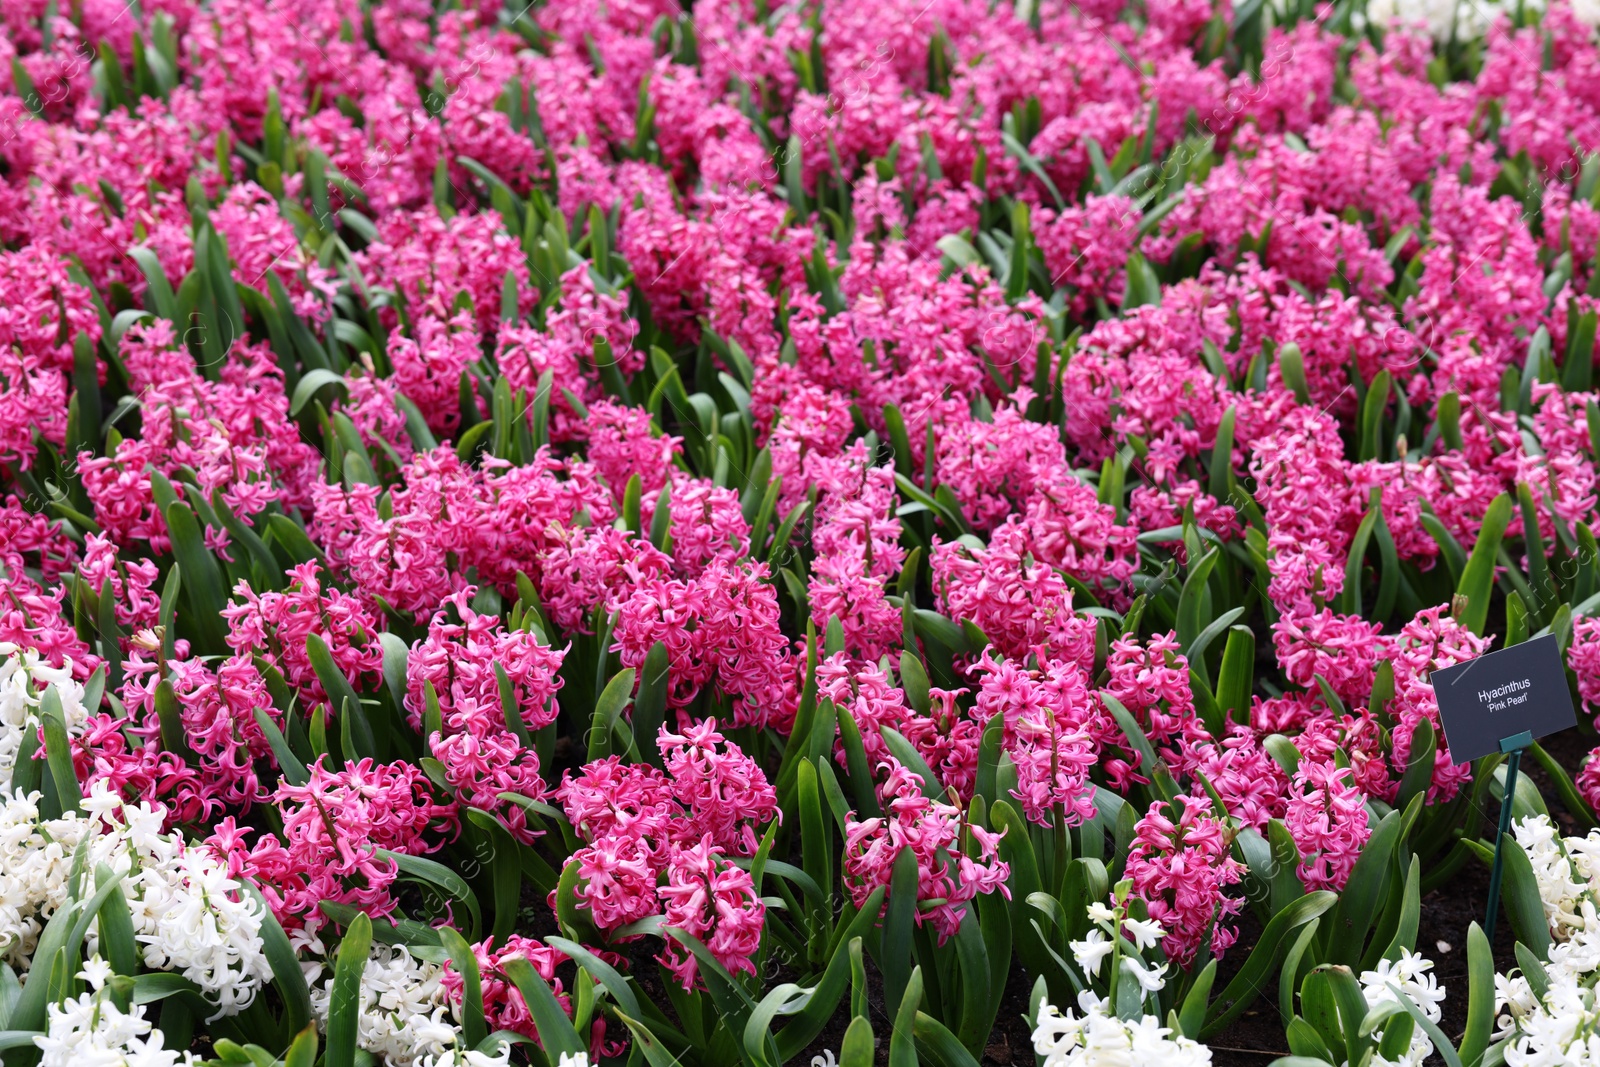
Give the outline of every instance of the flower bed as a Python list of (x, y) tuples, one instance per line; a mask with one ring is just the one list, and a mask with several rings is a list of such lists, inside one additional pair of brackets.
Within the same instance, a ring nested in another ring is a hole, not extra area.
[[(6, 1064), (966, 1066), (1031, 1054), (992, 1039), (1022, 1021), (1041, 1065), (1223, 1062), (1246, 1013), (1270, 1018), (1284, 1064), (1514, 1066), (1600, 1060), (1600, 14), (1591, 5), (554, 0), (520, 8), (314, 0), (17, 3), (0, 10), (0, 1054)], [(1430, 673), (1538, 635), (1555, 634), (1588, 741), (1534, 751), (1513, 802), (1504, 916), (1512, 939), (1498, 956), (1475, 923), (1460, 944), (1419, 942), (1439, 888), (1477, 883), (1504, 790), (1503, 756), (1455, 765)]]

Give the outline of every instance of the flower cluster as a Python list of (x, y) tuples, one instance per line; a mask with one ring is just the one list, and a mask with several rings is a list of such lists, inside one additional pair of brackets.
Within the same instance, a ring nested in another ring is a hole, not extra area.
[(1516, 971), (1496, 977), (1496, 1006), (1500, 1038), (1510, 1038), (1505, 1050), (1506, 1062), (1514, 1067), (1531, 1067), (1550, 1062), (1585, 1062), (1594, 1055), (1597, 1018), (1593, 989), (1600, 978), (1600, 917), (1596, 910), (1596, 889), (1600, 875), (1600, 834), (1563, 838), (1545, 815), (1515, 821), (1515, 838), (1533, 863), (1538, 890), (1554, 941), (1537, 986), (1529, 975)]
[(265, 909), (205, 848), (186, 844), (181, 837), (163, 832), (164, 813), (158, 806), (126, 804), (102, 784), (83, 800), (84, 813), (73, 812), (51, 820), (41, 816), (38, 793), (9, 795), (0, 809), (0, 900), (0, 944), (11, 963), (27, 968), (42, 928), (78, 884), (93, 891), (93, 873), (103, 867), (118, 876), (146, 966), (177, 972), (195, 984), (221, 1015), (233, 1015), (249, 1007), (270, 975), (261, 933)]

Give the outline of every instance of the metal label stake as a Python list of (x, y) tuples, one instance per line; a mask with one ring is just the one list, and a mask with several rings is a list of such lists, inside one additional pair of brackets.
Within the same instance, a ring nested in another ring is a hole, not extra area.
[(1508, 756), (1503, 796), (1490, 879), (1488, 907), (1484, 928), (1486, 936), (1492, 946), (1500, 903), (1500, 891), (1503, 867), (1503, 843), (1510, 830), (1520, 763), (1523, 752), (1535, 742), (1531, 731), (1525, 731), (1499, 741), (1500, 751)]

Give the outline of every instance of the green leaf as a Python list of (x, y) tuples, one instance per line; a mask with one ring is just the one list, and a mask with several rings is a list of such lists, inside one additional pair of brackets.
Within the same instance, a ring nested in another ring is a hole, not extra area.
[(1495, 569), (1502, 539), (1511, 516), (1511, 501), (1508, 495), (1502, 493), (1492, 501), (1482, 522), (1478, 537), (1457, 588), (1457, 595), (1465, 598), (1465, 606), (1459, 620), (1475, 634), (1481, 636), (1486, 625), (1494, 581)]
[(1180, 645), (1187, 648), (1193, 644), (1201, 629), (1201, 620), (1207, 616), (1205, 610), (1209, 603), (1207, 588), (1209, 577), (1221, 557), (1221, 549), (1213, 547), (1191, 567), (1180, 594), (1177, 613), (1177, 634)]
[(874, 1067), (876, 1048), (876, 1041), (871, 1024), (868, 1018), (862, 1015), (856, 1015), (852, 1019), (842, 1039), (838, 1060), (839, 1067)]
[(260, 934), (263, 942), (263, 953), (273, 974), (274, 982), (285, 1007), (284, 1021), (289, 1033), (297, 1033), (311, 1021), (311, 1005), (309, 989), (298, 959), (290, 941), (256, 885), (247, 879), (241, 879), (244, 889), (254, 900), (262, 915)]
[(679, 942), (695, 957), (699, 974), (725, 1024), (736, 1034), (742, 1033), (756, 1005), (740, 984), (734, 980), (725, 967), (698, 938), (682, 929), (663, 926), (660, 933)]
[(845, 752), (849, 783), (856, 802), (856, 809), (859, 819), (877, 817), (880, 813), (870, 765), (865, 752), (863, 740), (853, 715), (844, 704), (836, 705), (835, 712), (840, 742)]
[(167, 506), (165, 514), (175, 560), (182, 572), (182, 594), (190, 610), (190, 615), (182, 619), (189, 633), (195, 637), (199, 650), (207, 654), (227, 653), (225, 621), (221, 613), (229, 601), (222, 573), (213, 554), (205, 544), (193, 510), (180, 500)]
[(1291, 389), (1300, 405), (1311, 405), (1311, 399), (1302, 352), (1299, 346), (1293, 342), (1288, 342), (1280, 347), (1277, 354), (1280, 373), (1283, 383)]
[(318, 1048), (318, 1035), (315, 1025), (307, 1025), (295, 1037), (284, 1057), (284, 1067), (314, 1067)]
[(762, 1067), (777, 1067), (776, 1057), (768, 1052), (776, 1052), (771, 1032), (771, 1023), (778, 1015), (794, 1015), (805, 1009), (812, 998), (814, 990), (791, 983), (784, 983), (775, 987), (765, 995), (750, 1014), (741, 1035), (746, 1060)]
[(1218, 682), (1215, 696), (1218, 704), (1231, 722), (1247, 723), (1254, 689), (1255, 639), (1253, 630), (1249, 626), (1235, 625), (1230, 628), (1218, 676)]
[(1381, 437), (1382, 419), (1389, 400), (1392, 377), (1386, 369), (1376, 375), (1367, 392), (1362, 405), (1360, 420), (1358, 459), (1362, 461), (1383, 459), (1383, 452)]
[(1425, 792), (1432, 784), (1435, 767), (1436, 735), (1428, 718), (1421, 717), (1412, 733), (1409, 759), (1394, 806), (1403, 810), (1409, 803), (1412, 797)]
[(561, 1055), (578, 1055), (587, 1051), (587, 1045), (578, 1034), (572, 1022), (560, 1005), (546, 980), (537, 973), (530, 962), (524, 956), (514, 956), (501, 961), (500, 968), (521, 994), (531, 1016), (541, 1044), (552, 1060)]
[(64, 813), (81, 811), (82, 792), (74, 768), (70, 741), (67, 732), (58, 688), (52, 683), (41, 697), (40, 717), (48, 765), (55, 792)]
[(347, 383), (342, 375), (326, 368), (315, 368), (304, 373), (296, 384), (290, 406), (290, 416), (298, 416), (303, 408), (322, 390), (334, 384), (347, 389)]
[(1139, 769), (1150, 776), (1152, 790), (1164, 801), (1171, 804), (1176, 795), (1175, 784), (1166, 770), (1164, 762), (1159, 760), (1147, 737), (1135, 718), (1120, 701), (1106, 693), (1101, 692), (1101, 699), (1118, 723), (1133, 750), (1140, 755)]
[(480, 907), (476, 895), (466, 881), (451, 868), (435, 861), (423, 857), (377, 849), (375, 853), (378, 858), (395, 862), (401, 873), (429, 883), (441, 889), (465, 905), (470, 916), (469, 936), (476, 938), (482, 924)]
[(588, 760), (592, 762), (610, 754), (612, 734), (623, 710), (631, 699), (636, 673), (634, 668), (625, 668), (613, 676), (602, 691), (595, 704), (590, 732), (588, 738)]
[(1185, 996), (1179, 1015), (1179, 1029), (1183, 1035), (1193, 1039), (1198, 1039), (1204, 1020), (1217, 970), (1217, 959), (1210, 959)]
[(1462, 1061), (1456, 1050), (1449, 1040), (1436, 1024), (1432, 1022), (1412, 1000), (1391, 982), (1390, 989), (1393, 997), (1412, 1018), (1415, 1023), (1422, 1028), (1432, 1042), (1436, 1051), (1444, 1060), (1448, 1067), (1463, 1067)]
[[(116, 891), (109, 894), (98, 915), (99, 950), (107, 959), (116, 974), (130, 976), (137, 974), (142, 959), (142, 955), (132, 923), (131, 911), (119, 886)], [(101, 883), (113, 880), (113, 872), (103, 864), (96, 868), (96, 882)]]
[(634, 744), (645, 760), (658, 767), (663, 766), (659, 749), (659, 734), (666, 710), (670, 663), (668, 650), (664, 642), (658, 641), (651, 649), (643, 665), (631, 713)]
[(919, 1067), (915, 1044), (915, 1021), (922, 998), (923, 984), (921, 968), (917, 967), (912, 969), (903, 991), (891, 1033), (888, 1060), (888, 1067)]
[(192, 767), (197, 763), (198, 759), (188, 745), (185, 728), (182, 721), (180, 704), (170, 681), (164, 679), (157, 684), (154, 698), (163, 749), (174, 754)]
[(917, 898), (918, 879), (916, 858), (910, 847), (904, 846), (896, 856), (891, 876), (888, 906), (884, 919), (878, 965), (883, 978), (886, 1003), (896, 1004), (901, 1002), (911, 980), (913, 932)]
[(1233, 480), (1233, 450), (1235, 434), (1236, 405), (1230, 405), (1219, 424), (1209, 466), (1209, 477), (1208, 492), (1218, 500), (1228, 501)]
[(462, 1002), (461, 1023), (466, 1045), (475, 1048), (488, 1034), (482, 994), (481, 978), (475, 953), (470, 943), (454, 928), (446, 926), (440, 928), (441, 941), (456, 971), (462, 978)]
[(1472, 1067), (1479, 1063), (1491, 1040), (1495, 1015), (1495, 971), (1491, 948), (1487, 938), (1477, 923), (1473, 922), (1469, 927), (1467, 943), (1468, 957), (1468, 1008), (1466, 1026), (1459, 1049), (1460, 1058), (1467, 1067)]
[(361, 981), (371, 945), (372, 927), (370, 919), (365, 912), (359, 912), (346, 930), (339, 946), (330, 992), (327, 1025), (327, 1046), (324, 1058), (324, 1067), (351, 1067), (355, 1065), (361, 1008)]
[(1531, 862), (1525, 852), (1509, 833), (1502, 840), (1502, 902), (1510, 918), (1518, 940), (1527, 945), (1540, 960), (1547, 959), (1550, 943), (1550, 935)]
[(859, 955), (861, 941), (875, 926), (881, 913), (885, 894), (883, 887), (877, 887), (841, 929), (835, 932), (832, 954), (822, 976), (816, 983), (813, 998), (805, 1008), (775, 1036), (780, 1062), (788, 1063), (811, 1043), (832, 1018), (851, 975), (852, 960)]
[(945, 791), (939, 780), (918, 751), (905, 737), (891, 727), (884, 724), (880, 729), (882, 737), (891, 754), (900, 763), (920, 778), (923, 794), (934, 801), (944, 801)]
[(253, 715), (258, 727), (266, 738), (285, 780), (294, 786), (304, 786), (309, 780), (309, 771), (293, 752), (277, 726), (268, 715), (264, 708), (254, 708)]
[(1327, 891), (1317, 891), (1298, 898), (1280, 911), (1270, 920), (1245, 963), (1207, 1010), (1207, 1021), (1202, 1030), (1202, 1038), (1208, 1038), (1219, 1032), (1246, 1010), (1269, 985), (1271, 976), (1288, 947), (1288, 937), (1295, 930), (1326, 912), (1338, 902), (1338, 895)]
[(1347, 881), (1329, 925), (1329, 960), (1333, 962), (1354, 966), (1359, 964), (1368, 933), (1375, 919), (1380, 898), (1389, 879), (1391, 855), (1403, 836), (1402, 812), (1392, 810), (1378, 824), (1360, 853)]
[(914, 1036), (917, 1047), (931, 1059), (936, 1067), (979, 1067), (979, 1062), (971, 1051), (945, 1025), (926, 1013), (917, 1010), (914, 1021)]

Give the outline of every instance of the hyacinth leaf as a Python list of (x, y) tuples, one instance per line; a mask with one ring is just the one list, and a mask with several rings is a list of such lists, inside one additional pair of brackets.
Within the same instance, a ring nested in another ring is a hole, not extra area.
[(130, 1001), (134, 1004), (146, 1004), (157, 1003), (173, 997), (189, 997), (198, 1000), (203, 995), (200, 987), (182, 975), (169, 972), (148, 972), (133, 977)]
[[(975, 790), (975, 795), (981, 797), (991, 805), (998, 799), (997, 788), (997, 771), (1002, 754), (1005, 723), (1003, 715), (990, 718), (981, 736)], [(865, 765), (865, 756), (863, 752), (862, 760)]]
[(1491, 503), (1481, 524), (1478, 537), (1457, 586), (1457, 595), (1465, 600), (1459, 621), (1473, 633), (1482, 636), (1487, 621), (1496, 566), (1502, 540), (1511, 515), (1511, 501), (1508, 495), (1500, 494)]
[(886, 1003), (899, 1004), (905, 992), (913, 969), (912, 958), (913, 929), (917, 898), (918, 870), (916, 856), (909, 847), (902, 847), (896, 856), (892, 870), (887, 911), (884, 918), (877, 960), (883, 979)]
[(1382, 421), (1390, 396), (1392, 377), (1386, 369), (1376, 375), (1364, 398), (1360, 414), (1359, 439), (1360, 445), (1358, 458), (1362, 461), (1383, 459), (1383, 451), (1381, 437)]
[(487, 1036), (488, 1031), (485, 1017), (480, 973), (475, 952), (468, 940), (452, 927), (440, 927), (441, 943), (462, 981), (462, 1013), (460, 1019), (466, 1044), (474, 1047)]
[(829, 896), (829, 900), (813, 901), (811, 916), (814, 946), (820, 948), (829, 926), (831, 893), (833, 888), (833, 848), (828, 819), (824, 814), (816, 765), (804, 760), (798, 766), (797, 789), (804, 868)]
[(1375, 937), (1363, 958), (1361, 966), (1363, 970), (1371, 969), (1377, 965), (1378, 960), (1398, 960), (1404, 952), (1414, 950), (1420, 921), (1420, 899), (1421, 859), (1412, 853), (1403, 885), (1400, 890), (1398, 909), (1392, 902), (1386, 910), (1385, 921), (1380, 930), (1387, 933), (1392, 925), (1387, 942)]
[[(77, 957), (89, 925), (96, 917), (99, 909), (112, 892), (118, 890), (124, 874), (118, 873), (96, 888), (96, 893), (86, 901), (75, 900), (68, 906), (58, 907), (39, 936), (34, 953), (35, 969), (45, 960), (60, 962)], [(23, 984), (21, 992), (14, 1003), (7, 1025), (14, 1029), (33, 1031), (45, 1029), (48, 1004), (60, 998), (52, 995), (52, 986), (57, 985), (50, 971), (44, 971), (52, 980), (34, 980)]]
[(811, 1043), (833, 1016), (852, 974), (852, 961), (859, 956), (861, 943), (871, 932), (881, 911), (885, 894), (882, 886), (876, 888), (836, 934), (832, 944), (828, 965), (815, 985), (812, 999), (775, 1037), (781, 1062), (787, 1063)]
[(1279, 1010), (1283, 1019), (1293, 1019), (1295, 1015), (1294, 1006), (1295, 992), (1302, 982), (1311, 961), (1307, 958), (1311, 953), (1321, 922), (1321, 918), (1312, 918), (1300, 931), (1285, 957), (1279, 976)]
[(611, 753), (612, 736), (623, 710), (631, 700), (636, 672), (634, 668), (625, 668), (611, 678), (605, 686), (595, 704), (592, 723), (588, 738), (588, 760), (592, 761), (603, 758)]
[(914, 1021), (914, 1036), (916, 1049), (936, 1067), (978, 1067), (979, 1062), (974, 1053), (939, 1020), (924, 1012), (917, 1011)]
[(925, 797), (937, 801), (945, 800), (945, 790), (936, 774), (929, 767), (919, 751), (902, 735), (892, 727), (886, 725), (880, 728), (883, 741), (897, 761), (918, 777)]
[(473, 846), (477, 855), (490, 857), (486, 863), (491, 877), (494, 908), (494, 920), (490, 932), (496, 943), (503, 944), (514, 931), (520, 904), (522, 869), (519, 859), (520, 846), (498, 819), (491, 814), (476, 808), (467, 808), (464, 813), (475, 832), (467, 839), (478, 838)]
[(954, 939), (961, 990), (958, 1037), (960, 1045), (973, 1055), (981, 1055), (983, 1047), (993, 1027), (994, 1017), (990, 1009), (990, 966), (978, 909), (969, 904)]
[(1543, 1001), (1548, 991), (1549, 977), (1543, 961), (1538, 957), (1523, 942), (1517, 941), (1513, 947), (1518, 967), (1528, 982), (1533, 995), (1539, 1000)]
[(222, 574), (214, 556), (204, 544), (201, 531), (192, 509), (181, 501), (166, 506), (165, 516), (172, 543), (173, 555), (183, 574), (182, 591), (191, 615), (183, 620), (195, 638), (199, 647), (209, 653), (220, 654), (227, 651), (222, 609), (228, 602)]
[[(1360, 985), (1351, 969), (1342, 966), (1330, 965), (1318, 969), (1326, 982), (1336, 1004), (1342, 1042), (1343, 1059), (1360, 1061), (1366, 1050), (1367, 1039), (1362, 1036), (1361, 1029), (1369, 1011), (1369, 1005)], [(1337, 1057), (1342, 1050), (1336, 1046), (1331, 1046)]]
[(1163, 761), (1159, 760), (1145, 733), (1129, 710), (1118, 700), (1107, 693), (1101, 692), (1100, 697), (1117, 722), (1132, 749), (1140, 758), (1139, 766), (1142, 772), (1149, 775), (1152, 790), (1158, 798), (1167, 803), (1172, 803), (1177, 794), (1176, 786), (1166, 769)]
[(290, 404), (290, 414), (297, 416), (327, 388), (337, 386), (349, 390), (344, 376), (326, 368), (315, 368), (302, 375), (296, 383)]
[(648, 1024), (620, 1009), (613, 1012), (624, 1024), (651, 1067), (682, 1067), (682, 1060), (671, 1052), (662, 1042), (658, 1034), (661, 1028), (658, 1024)]
[[(97, 916), (100, 949), (116, 974), (130, 976), (137, 974), (142, 956), (133, 925), (131, 911), (120, 886), (108, 895)], [(102, 863), (96, 867), (96, 882), (101, 883), (114, 880), (112, 870)]]
[(1522, 529), (1528, 569), (1526, 579), (1534, 595), (1524, 603), (1530, 616), (1542, 624), (1548, 620), (1551, 608), (1562, 601), (1561, 592), (1552, 580), (1545, 547), (1540, 530), (1538, 509), (1530, 488), (1526, 482), (1519, 482), (1517, 488), (1518, 504), (1522, 519)]
[(775, 987), (764, 996), (751, 1013), (742, 1033), (743, 1048), (746, 1060), (760, 1067), (781, 1067), (770, 1026), (777, 1017), (794, 1015), (804, 1010), (813, 998), (814, 990), (791, 983), (784, 983)]
[(1177, 1015), (1177, 1028), (1184, 1036), (1198, 1040), (1204, 1021), (1217, 971), (1217, 959), (1209, 960), (1190, 985), (1183, 998), (1182, 1006)]
[(1572, 778), (1546, 750), (1536, 742), (1530, 747), (1529, 752), (1545, 773), (1554, 783), (1563, 807), (1586, 828), (1600, 825), (1600, 820), (1579, 791)]
[(1412, 733), (1406, 770), (1402, 778), (1394, 807), (1404, 809), (1413, 797), (1424, 793), (1432, 785), (1435, 768), (1436, 736), (1430, 721), (1423, 716), (1418, 722)]
[(1496, 1013), (1495, 994), (1495, 971), (1491, 948), (1484, 932), (1474, 921), (1469, 927), (1467, 940), (1468, 962), (1468, 1008), (1466, 1024), (1458, 1051), (1462, 1063), (1469, 1067), (1473, 1067), (1480, 1062), (1491, 1041)]
[(1324, 943), (1327, 948), (1326, 958), (1331, 962), (1354, 966), (1359, 963), (1389, 878), (1391, 855), (1403, 836), (1403, 817), (1400, 811), (1391, 811), (1376, 826), (1351, 870), (1337, 907), (1325, 928)]
[(552, 1060), (561, 1054), (576, 1055), (587, 1051), (587, 1043), (580, 1037), (566, 1013), (561, 1007), (547, 981), (536, 972), (532, 964), (523, 956), (513, 956), (502, 961), (500, 967), (521, 994), (531, 1016), (541, 1044)]
[(1530, 859), (1511, 834), (1506, 834), (1502, 842), (1502, 876), (1501, 901), (1510, 919), (1518, 941), (1528, 946), (1538, 959), (1547, 960), (1550, 944), (1550, 935), (1537, 882)]
[(988, 1016), (990, 1029), (1000, 1012), (1009, 975), (1014, 964), (1012, 954), (1013, 937), (1010, 907), (1001, 895), (992, 894), (980, 894), (976, 901), (981, 929), (981, 936), (988, 963)]
[(0, 1031), (0, 1051), (17, 1050), (32, 1050), (36, 1048), (34, 1038), (41, 1035), (41, 1031), (8, 1029)]
[[(372, 922), (372, 938), (374, 942), (388, 945), (401, 946), (414, 950), (414, 955), (444, 958), (437, 928), (415, 920), (401, 918), (395, 920), (379, 919)], [(328, 919), (341, 926), (346, 926), (354, 920), (359, 910), (352, 905), (326, 899), (319, 903), (320, 910)]]
[(1277, 360), (1281, 378), (1294, 394), (1298, 403), (1302, 405), (1311, 405), (1311, 397), (1302, 353), (1299, 345), (1293, 342), (1284, 343), (1278, 350)]
[(370, 949), (372, 928), (370, 919), (365, 912), (359, 912), (346, 930), (339, 946), (330, 991), (327, 1025), (327, 1046), (324, 1058), (324, 1067), (354, 1067), (361, 1008), (361, 982)]
[(315, 1025), (308, 1025), (295, 1036), (284, 1057), (284, 1067), (313, 1067), (316, 1061), (318, 1049), (318, 1034)]
[(61, 812), (80, 812), (83, 796), (74, 766), (71, 746), (64, 719), (59, 688), (51, 684), (41, 697), (39, 713), (50, 777)]
[(852, 1018), (842, 1040), (838, 1059), (839, 1067), (873, 1067), (877, 1044), (871, 1023), (867, 1017), (858, 1014)]
[(633, 736), (636, 752), (651, 764), (659, 767), (663, 766), (659, 746), (659, 733), (664, 719), (667, 703), (670, 663), (668, 650), (664, 642), (657, 641), (647, 655), (639, 676), (638, 690), (634, 697), (631, 714)]
[(1323, 890), (1307, 894), (1292, 902), (1270, 920), (1244, 965), (1212, 1003), (1207, 1012), (1207, 1020), (1201, 1036), (1208, 1039), (1244, 1012), (1268, 986), (1271, 973), (1287, 949), (1289, 935), (1300, 927), (1328, 911), (1339, 899), (1336, 894)]
[(1203, 555), (1191, 568), (1180, 593), (1177, 614), (1177, 634), (1180, 644), (1187, 649), (1193, 645), (1201, 630), (1201, 620), (1207, 617), (1210, 604), (1208, 585), (1209, 578), (1222, 556), (1221, 549), (1213, 547)]
[[(743, 1034), (756, 1005), (749, 995), (701, 940), (684, 930), (673, 927), (661, 927), (662, 935), (677, 941), (695, 957), (700, 978), (705, 984), (720, 1017), (720, 1022), (735, 1034)], [(741, 1048), (741, 1056), (747, 1064), (751, 1062)]]
[(1444, 1060), (1448, 1067), (1464, 1067), (1462, 1059), (1455, 1048), (1436, 1023), (1429, 1019), (1410, 997), (1391, 982), (1389, 986), (1392, 997), (1397, 1000), (1402, 1008), (1423, 1031), (1431, 1041), (1436, 1051)]
[(250, 879), (241, 879), (244, 891), (253, 899), (262, 916), (260, 933), (263, 943), (263, 951), (273, 976), (278, 993), (284, 1005), (283, 1023), (286, 1037), (299, 1031), (307, 1025), (312, 1015), (309, 989), (291, 942), (256, 885)]
[(921, 967), (915, 967), (910, 972), (899, 1000), (891, 1032), (888, 1057), (888, 1067), (917, 1067), (919, 1063), (916, 1046), (916, 1016), (923, 998), (923, 977)]
[(546, 943), (561, 951), (580, 965), (604, 987), (618, 1007), (636, 1017), (643, 1017), (639, 1002), (628, 979), (624, 978), (614, 967), (600, 959), (584, 946), (560, 937), (552, 936), (546, 938)]
[(423, 857), (376, 848), (375, 854), (378, 858), (394, 862), (402, 874), (443, 891), (450, 897), (461, 902), (467, 909), (470, 919), (468, 935), (475, 940), (482, 923), (480, 904), (476, 895), (466, 881), (450, 867)]

